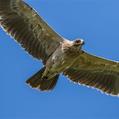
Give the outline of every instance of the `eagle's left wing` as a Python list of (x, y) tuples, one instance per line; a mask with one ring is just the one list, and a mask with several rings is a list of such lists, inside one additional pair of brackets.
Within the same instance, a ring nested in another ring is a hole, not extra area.
[(78, 83), (89, 86), (99, 89), (108, 94), (117, 95), (119, 95), (119, 63), (117, 62), (112, 61), (102, 58), (91, 55), (85, 52), (84, 53), (80, 55), (72, 66), (68, 69), (64, 71), (64, 75), (66, 75), (73, 81), (77, 83)]
[(43, 59), (41, 60), (45, 63), (51, 54), (53, 53), (63, 40), (63, 38), (54, 31), (52, 29), (36, 12), (36, 11), (22, 0), (0, 0), (0, 24), (7, 33), (12, 36), (15, 40), (19, 42), (26, 51), (33, 56), (38, 59)]

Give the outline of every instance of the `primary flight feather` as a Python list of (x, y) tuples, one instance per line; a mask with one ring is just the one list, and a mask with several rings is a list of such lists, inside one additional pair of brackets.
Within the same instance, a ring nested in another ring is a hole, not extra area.
[(59, 77), (59, 74), (62, 73), (67, 76), (74, 82), (78, 83), (99, 89), (104, 92), (108, 94), (115, 95), (119, 95), (119, 63), (102, 58), (91, 55), (82, 50), (82, 46), (84, 45), (84, 41), (80, 39), (77, 39), (73, 41), (71, 41), (62, 37), (54, 31), (52, 29), (30, 6), (23, 1), (21, 0), (0, 0), (0, 24), (3, 29), (17, 41), (18, 41), (25, 50), (34, 57), (38, 59), (43, 61), (44, 67), (34, 75), (31, 77), (26, 81), (31, 87), (39, 89), (43, 91), (50, 90), (52, 90), (55, 86)]

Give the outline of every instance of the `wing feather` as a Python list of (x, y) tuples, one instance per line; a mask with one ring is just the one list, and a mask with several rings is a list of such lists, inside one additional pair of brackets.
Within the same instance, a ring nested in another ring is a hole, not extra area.
[(46, 23), (43, 20), (36, 12), (35, 10), (34, 10), (27, 4), (23, 1), (21, 0), (0, 0), (0, 23), (3, 29), (10, 35), (20, 43), (22, 47), (24, 47), (26, 51), (27, 51), (33, 56), (36, 58), (41, 59), (45, 62), (52, 53), (53, 53), (63, 40), (63, 38), (50, 28), (50, 26)]
[(81, 54), (70, 68), (64, 71), (64, 75), (68, 75), (69, 78), (74, 82), (99, 89), (104, 92), (108, 94), (115, 95), (119, 95), (119, 63), (117, 62), (108, 60), (103, 58), (97, 57), (93, 55), (87, 54), (89, 53), (83, 52), (85, 53)]

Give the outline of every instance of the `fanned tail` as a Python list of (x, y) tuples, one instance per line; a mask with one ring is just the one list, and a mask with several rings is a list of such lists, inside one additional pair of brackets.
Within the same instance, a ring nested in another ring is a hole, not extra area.
[(59, 75), (59, 74), (50, 79), (43, 79), (41, 78), (44, 71), (45, 71), (45, 67), (43, 68), (39, 71), (26, 81), (26, 83), (30, 85), (32, 88), (36, 88), (42, 90), (40, 91), (45, 91), (52, 90), (56, 85)]

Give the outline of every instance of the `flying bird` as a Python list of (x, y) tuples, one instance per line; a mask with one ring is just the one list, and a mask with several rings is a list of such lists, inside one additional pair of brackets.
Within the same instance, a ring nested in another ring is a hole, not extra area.
[(36, 11), (22, 0), (0, 0), (0, 26), (11, 36), (30, 54), (34, 57), (42, 61), (44, 65), (44, 67), (42, 68), (35, 74), (26, 81), (26, 83), (30, 85), (33, 88), (40, 89), (38, 90), (45, 91), (51, 90), (56, 86), (59, 76), (61, 73), (66, 76), (72, 81), (78, 84), (79, 84), (98, 89), (103, 92), (107, 94), (114, 95), (119, 95), (119, 63), (115, 61), (113, 61), (92, 55), (81, 49), (84, 44), (84, 41), (80, 38), (73, 41), (67, 40), (69, 39), (64, 38), (57, 33), (38, 15)]

